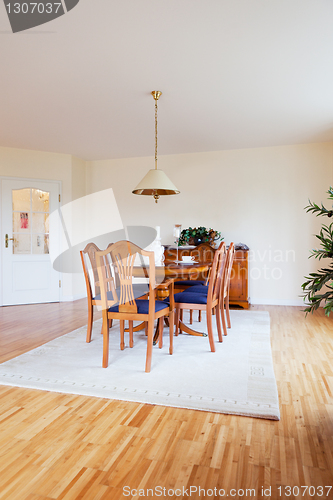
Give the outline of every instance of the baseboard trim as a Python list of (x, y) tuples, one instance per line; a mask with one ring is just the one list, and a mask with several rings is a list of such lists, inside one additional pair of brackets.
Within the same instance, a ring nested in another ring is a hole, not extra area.
[(84, 294), (77, 294), (79, 295), (67, 296), (63, 296), (60, 301), (61, 302), (71, 302), (84, 298), (86, 298), (86, 295)]
[(302, 299), (296, 300), (276, 300), (270, 299), (264, 298), (266, 299), (251, 299), (251, 304), (254, 305), (265, 305), (284, 306), (288, 306), (305, 307), (305, 304)]

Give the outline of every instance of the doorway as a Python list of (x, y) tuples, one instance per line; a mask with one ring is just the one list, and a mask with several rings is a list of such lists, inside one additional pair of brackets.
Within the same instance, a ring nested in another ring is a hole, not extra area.
[(49, 247), (51, 239), (53, 245), (60, 245), (59, 236), (50, 226), (48, 218), (50, 213), (59, 208), (60, 182), (17, 179), (3, 179), (1, 183), (2, 203), (1, 217), (2, 237), (2, 305), (11, 305), (56, 302), (60, 301), (60, 273), (53, 269), (49, 254)]

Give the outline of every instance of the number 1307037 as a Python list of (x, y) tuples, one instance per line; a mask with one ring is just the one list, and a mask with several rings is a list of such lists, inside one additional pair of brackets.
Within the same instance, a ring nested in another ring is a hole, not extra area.
[(332, 486), (290, 486), (279, 486), (277, 488), (279, 496), (289, 497), (315, 497), (332, 498)]
[(32, 14), (36, 13), (43, 14), (47, 13), (48, 14), (57, 14), (59, 10), (62, 6), (61, 2), (57, 3), (53, 3), (47, 2), (49, 3), (35, 2), (26, 2), (20, 3), (17, 2), (13, 3), (9, 3), (5, 5), (9, 14), (13, 13), (16, 14)]

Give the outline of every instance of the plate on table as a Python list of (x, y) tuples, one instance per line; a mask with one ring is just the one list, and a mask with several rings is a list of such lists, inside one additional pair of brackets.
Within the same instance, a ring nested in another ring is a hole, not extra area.
[(199, 263), (198, 261), (175, 261), (178, 263), (185, 265), (189, 265)]

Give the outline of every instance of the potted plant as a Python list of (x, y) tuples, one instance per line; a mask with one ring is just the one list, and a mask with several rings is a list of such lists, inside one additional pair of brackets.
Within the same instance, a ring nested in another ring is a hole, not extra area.
[[(319, 234), (316, 236), (320, 242), (321, 249), (312, 249), (310, 257), (314, 257), (320, 260), (324, 258), (330, 259), (328, 265), (315, 272), (306, 277), (306, 281), (301, 285), (304, 292), (304, 301), (307, 301), (307, 306), (304, 311), (307, 313), (318, 309), (323, 300), (325, 313), (328, 317), (333, 308), (333, 222), (329, 225), (323, 224)], [(326, 216), (330, 218), (333, 216), (333, 209), (326, 209), (323, 205), (319, 206), (309, 200), (309, 205), (305, 208), (307, 212), (315, 213), (319, 216)], [(328, 189), (329, 199), (333, 200), (333, 188)]]
[(179, 242), (179, 246), (188, 245), (198, 245), (201, 243), (205, 242), (213, 246), (215, 241), (221, 239), (221, 232), (217, 231), (213, 229), (200, 226), (194, 228), (190, 227), (186, 229), (183, 229), (180, 235)]

